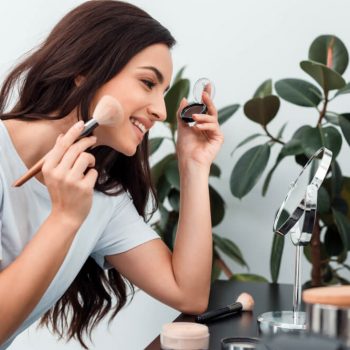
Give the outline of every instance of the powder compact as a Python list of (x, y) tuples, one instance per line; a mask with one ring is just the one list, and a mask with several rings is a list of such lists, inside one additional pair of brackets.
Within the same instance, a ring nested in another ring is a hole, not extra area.
[(202, 94), (204, 91), (208, 93), (213, 100), (215, 93), (215, 87), (213, 83), (209, 79), (205, 78), (200, 78), (195, 84), (193, 90), (193, 94), (195, 102), (191, 103), (182, 109), (180, 116), (182, 120), (192, 126), (195, 122), (192, 117), (193, 114), (207, 114), (207, 106), (203, 103), (202, 98)]

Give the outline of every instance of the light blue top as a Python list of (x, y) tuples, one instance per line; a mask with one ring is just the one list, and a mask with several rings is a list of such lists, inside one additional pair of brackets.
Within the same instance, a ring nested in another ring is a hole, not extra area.
[[(105, 262), (104, 257), (126, 251), (148, 241), (160, 237), (144, 221), (137, 211), (129, 195), (125, 192), (117, 196), (109, 196), (94, 190), (92, 208), (76, 235), (62, 265), (37, 306), (10, 339), (0, 347), (0, 350), (6, 349), (17, 335), (32, 324), (54, 305), (67, 289), (78, 273), (88, 257), (92, 256), (100, 266), (106, 268), (110, 267)], [(50, 213), (51, 203), (49, 193), (46, 187), (34, 177), (19, 188), (14, 188), (10, 185), (28, 170), (19, 156), (4, 124), (0, 119), (0, 271), (7, 267), (21, 252), (25, 246), (35, 234)]]

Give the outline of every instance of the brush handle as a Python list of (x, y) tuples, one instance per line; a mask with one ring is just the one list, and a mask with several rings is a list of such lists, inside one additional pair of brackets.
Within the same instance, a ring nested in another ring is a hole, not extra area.
[(237, 302), (232, 304), (225, 307), (209, 311), (202, 314), (198, 315), (195, 317), (195, 321), (199, 323), (204, 323), (209, 321), (220, 316), (222, 316), (230, 314), (234, 314), (241, 311), (243, 307), (241, 303)]
[[(36, 163), (23, 175), (12, 184), (12, 187), (19, 187), (22, 185), (41, 171), (43, 164), (44, 164), (45, 156), (44, 156)], [(77, 139), (74, 142), (74, 143), (90, 134), (99, 124), (98, 123), (95, 119), (90, 119), (89, 121), (85, 123), (84, 128)]]

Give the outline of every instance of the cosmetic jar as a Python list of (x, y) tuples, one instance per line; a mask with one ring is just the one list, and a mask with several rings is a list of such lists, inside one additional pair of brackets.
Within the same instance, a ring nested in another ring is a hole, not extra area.
[(309, 289), (303, 292), (303, 299), (306, 304), (307, 326), (307, 330), (312, 333), (320, 334), (328, 337), (338, 339), (344, 342), (348, 348), (350, 345), (350, 286), (332, 286), (328, 287), (325, 287)]
[(166, 350), (209, 350), (209, 330), (207, 326), (200, 324), (188, 322), (175, 322), (173, 323), (168, 323), (163, 325), (161, 335), (160, 334), (161, 349)]
[(256, 349), (257, 344), (259, 344), (259, 340), (255, 338), (243, 337), (232, 337), (230, 338), (225, 338), (221, 340), (221, 350), (243, 350)]

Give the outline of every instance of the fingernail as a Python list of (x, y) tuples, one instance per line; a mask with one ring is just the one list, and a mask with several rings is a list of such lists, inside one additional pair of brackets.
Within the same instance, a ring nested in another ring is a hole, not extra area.
[(84, 125), (84, 122), (82, 121), (80, 121), (75, 124), (75, 128), (79, 129), (77, 130), (83, 129)]

